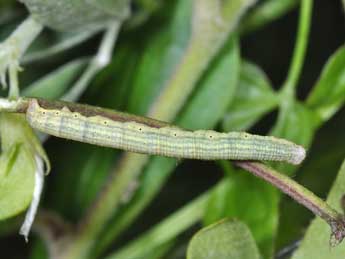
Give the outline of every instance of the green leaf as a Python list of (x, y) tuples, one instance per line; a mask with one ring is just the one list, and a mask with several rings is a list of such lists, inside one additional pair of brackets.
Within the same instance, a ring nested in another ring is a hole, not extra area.
[(34, 188), (36, 164), (35, 163), (35, 147), (30, 138), (36, 139), (35, 138), (34, 134), (22, 115), (0, 113), (1, 148), (2, 152), (0, 158), (0, 220), (2, 220), (18, 214), (27, 208), (31, 201)]
[(330, 57), (322, 72), (320, 77), (309, 96), (306, 103), (312, 109), (323, 119), (321, 120), (327, 120), (332, 117), (335, 112), (341, 107), (344, 101), (345, 97), (345, 66), (344, 68), (345, 60), (345, 47), (342, 46)]
[(87, 60), (85, 59), (79, 59), (66, 64), (52, 72), (46, 75), (23, 90), (23, 95), (33, 97), (39, 97), (49, 99), (56, 99), (62, 96), (65, 92), (71, 85), (71, 84), (82, 70), (86, 64)]
[(165, 255), (166, 255), (169, 250), (171, 250), (174, 244), (174, 243), (172, 240), (161, 245), (156, 247), (150, 252), (143, 256), (143, 258), (157, 259), (161, 259), (163, 258), (167, 259)]
[[(295, 253), (291, 259), (303, 259), (307, 258), (320, 259), (343, 259), (345, 252), (345, 248), (344, 244), (341, 244), (336, 247), (331, 248), (329, 243), (330, 235), (330, 230), (329, 225), (319, 218), (315, 218), (312, 222), (307, 231), (300, 247)], [(328, 196), (327, 201), (328, 204), (339, 211), (341, 211), (340, 202), (345, 192), (345, 161), (344, 161)]]
[(113, 15), (116, 17), (126, 17), (129, 13), (129, 6), (131, 1), (129, 0), (89, 0), (85, 2), (92, 4), (94, 8), (102, 10), (104, 13)]
[(41, 239), (35, 239), (33, 243), (32, 245), (31, 243), (31, 249), (30, 257), (27, 258), (29, 259), (49, 259), (49, 255), (47, 249), (43, 240)]
[(175, 67), (181, 59), (188, 42), (190, 35), (190, 26), (192, 1), (178, 1), (172, 14), (172, 19), (167, 26), (162, 26), (159, 32), (150, 37), (139, 64), (138, 69), (134, 75), (134, 79), (131, 96), (130, 95), (128, 110), (133, 113), (142, 115), (146, 114), (150, 106), (164, 84), (170, 77), (173, 72)]
[[(97, 0), (81, 1), (79, 0), (72, 3), (68, 0), (58, 0), (54, 1), (38, 0), (21, 0), (26, 6), (33, 17), (39, 22), (45, 26), (48, 26), (54, 29), (64, 31), (77, 31), (105, 27), (108, 23), (117, 19), (121, 20), (127, 17), (128, 12), (127, 7), (124, 11), (123, 5), (119, 6), (120, 9), (104, 11), (105, 5), (97, 5)], [(118, 1), (109, 1), (114, 3)]]
[(278, 98), (272, 89), (271, 85), (263, 71), (257, 66), (251, 63), (244, 61), (241, 66), (241, 69), (238, 89), (234, 100), (229, 107), (223, 121), (223, 128), (225, 131), (240, 130), (245, 130), (249, 128), (259, 120), (263, 116), (274, 109), (278, 104)]
[(9, 173), (12, 169), (15, 162), (18, 157), (18, 153), (20, 145), (21, 144), (17, 144), (10, 147), (9, 150), (4, 151), (0, 157), (0, 178), (5, 177), (7, 177)]
[[(200, 82), (194, 97), (188, 102), (186, 107), (182, 112), (181, 116), (177, 120), (177, 124), (190, 129), (198, 129), (213, 128), (216, 124), (223, 116), (228, 106), (232, 102), (238, 81), (239, 75), (240, 57), (237, 37), (234, 37), (227, 42), (214, 61), (210, 65), (208, 70), (203, 77)], [(207, 102), (207, 108), (204, 107)]]
[(269, 258), (273, 251), (273, 243), (278, 224), (279, 199), (276, 191), (271, 185), (256, 178), (242, 170), (238, 170), (230, 169), (230, 174), (226, 179), (226, 183), (211, 194), (208, 203), (207, 209), (205, 210), (204, 223), (207, 225), (228, 217), (237, 218), (246, 223), (253, 234), (255, 240), (265, 258)]
[(218, 223), (214, 224), (199, 231), (192, 239), (188, 247), (187, 255), (187, 259), (217, 259), (221, 258), (234, 259), (259, 259), (260, 257), (259, 253), (252, 236), (246, 225), (236, 220), (225, 220)]
[(261, 1), (262, 3), (255, 8), (246, 18), (242, 24), (240, 28), (242, 32), (247, 33), (257, 30), (266, 25), (274, 21), (283, 16), (297, 6), (300, 0), (282, 0), (278, 1), (274, 0), (267, 0), (265, 1)]

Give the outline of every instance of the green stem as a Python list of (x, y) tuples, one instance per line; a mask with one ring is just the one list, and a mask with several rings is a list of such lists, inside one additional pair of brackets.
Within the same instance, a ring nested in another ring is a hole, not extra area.
[(14, 44), (13, 48), (15, 49), (14, 51), (18, 56), (18, 58), (21, 58), (31, 44), (37, 37), (39, 35), (43, 28), (44, 27), (33, 18), (34, 17), (29, 16), (24, 22), (19, 25), (16, 29), (6, 41), (7, 42), (12, 43)]
[(0, 46), (0, 73), (1, 83), (6, 86), (6, 74), (8, 70), (9, 82), (9, 97), (13, 99), (19, 97), (18, 71), (20, 70), (19, 63), (21, 58), (31, 44), (37, 37), (42, 30), (43, 26), (30, 16), (24, 22), (19, 25), (16, 29)]
[(290, 99), (294, 98), (295, 90), (302, 71), (308, 43), (312, 12), (313, 0), (302, 0), (301, 5), (300, 14), (297, 37), (295, 46), (292, 61), (289, 70), (287, 78), (281, 91), (282, 91), (284, 98)]
[(32, 63), (36, 61), (49, 58), (62, 52), (72, 48), (81, 43), (84, 42), (92, 37), (97, 33), (101, 31), (100, 27), (95, 29), (92, 29), (75, 34), (75, 33), (69, 37), (65, 38), (62, 40), (46, 48), (31, 52), (29, 52), (25, 55), (23, 57), (21, 63), (25, 65)]
[(278, 119), (276, 126), (273, 131), (273, 132), (281, 130), (276, 127), (283, 125), (287, 118), (295, 101), (295, 93), (297, 85), (302, 69), (306, 53), (308, 41), (311, 19), (313, 0), (302, 0), (301, 4), (299, 21), (297, 37), (292, 60), (288, 73), (287, 77), (281, 89), (279, 94), (280, 100), (280, 109)]

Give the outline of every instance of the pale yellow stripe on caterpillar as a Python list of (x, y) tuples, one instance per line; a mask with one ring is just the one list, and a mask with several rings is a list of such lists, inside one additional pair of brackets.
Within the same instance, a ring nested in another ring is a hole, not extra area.
[(264, 136), (254, 135), (243, 132), (234, 132), (224, 133), (208, 130), (189, 131), (173, 126), (166, 126), (158, 128), (134, 121), (120, 121), (98, 115), (94, 116), (85, 116), (77, 112), (71, 112), (68, 108), (56, 109), (46, 109), (40, 106), (36, 99), (31, 99), (26, 114), (27, 119), (30, 125), (34, 128), (45, 133), (59, 137), (102, 146), (116, 148), (132, 152), (180, 158), (185, 158), (207, 160), (227, 159), (234, 160), (254, 160), (283, 161), (294, 164), (299, 164), (305, 157), (305, 152), (304, 148), (289, 141), (269, 136)]

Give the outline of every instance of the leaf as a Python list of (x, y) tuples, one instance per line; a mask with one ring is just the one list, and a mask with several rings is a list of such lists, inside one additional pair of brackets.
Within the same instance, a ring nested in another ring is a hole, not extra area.
[(247, 33), (257, 30), (268, 24), (269, 24), (283, 16), (297, 6), (300, 0), (283, 0), (279, 1), (273, 0), (265, 0), (267, 1), (262, 1), (261, 5), (259, 5), (251, 12), (249, 14), (243, 22), (240, 28), (242, 32)]
[(86, 3), (91, 3), (94, 7), (94, 8), (102, 10), (104, 13), (111, 14), (116, 17), (121, 17), (126, 18), (129, 14), (129, 9), (130, 1), (128, 0), (86, 0)]
[(0, 157), (0, 178), (5, 177), (7, 177), (9, 173), (12, 169), (15, 162), (18, 157), (18, 153), (20, 145), (21, 144), (16, 144), (18, 145), (12, 145), (9, 149), (9, 150), (4, 151)]
[(236, 220), (225, 220), (218, 223), (214, 224), (199, 231), (192, 239), (188, 247), (187, 255), (187, 259), (217, 259), (221, 258), (234, 259), (260, 259), (259, 253), (252, 236), (246, 225)]
[[(104, 27), (110, 22), (117, 19), (121, 20), (127, 16), (114, 15), (115, 10), (110, 10), (113, 12), (106, 12), (101, 6), (93, 5), (98, 2), (94, 0), (84, 1), (75, 1), (72, 3), (68, 0), (44, 1), (46, 0), (21, 0), (21, 2), (25, 4), (31, 15), (39, 22), (44, 25), (60, 31), (79, 31)], [(122, 10), (116, 10), (119, 14), (124, 11)]]
[(182, 57), (190, 36), (190, 21), (192, 1), (178, 1), (174, 9), (170, 23), (166, 26), (162, 26), (159, 32), (150, 37), (147, 46), (144, 50), (138, 69), (134, 75), (134, 80), (132, 89), (132, 93), (129, 99), (129, 103), (128, 110), (133, 113), (142, 115), (146, 114), (150, 106), (164, 84), (169, 78), (173, 72), (175, 67)]
[(87, 59), (79, 59), (66, 64), (52, 72), (46, 75), (23, 90), (23, 95), (33, 97), (39, 97), (49, 99), (56, 99), (62, 96), (71, 84), (76, 78), (86, 64)]
[[(343, 259), (345, 252), (345, 247), (343, 243), (335, 247), (331, 248), (329, 243), (330, 233), (330, 229), (327, 223), (320, 219), (321, 218), (317, 218), (312, 221), (307, 231), (300, 247), (295, 253), (291, 259), (303, 259), (307, 258), (320, 259)], [(337, 177), (332, 187), (327, 199), (327, 203), (331, 206), (341, 212), (340, 202), (345, 192), (345, 160), (340, 169)]]
[[(238, 81), (239, 75), (240, 57), (238, 43), (238, 39), (234, 37), (227, 42), (227, 43), (206, 72), (200, 82), (195, 96), (188, 102), (187, 106), (183, 111), (181, 115), (177, 120), (177, 124), (190, 129), (202, 129), (214, 127), (221, 117), (222, 117), (230, 103), (232, 102)], [(204, 107), (207, 102), (207, 108)]]
[(269, 258), (273, 251), (273, 247), (272, 243), (274, 239), (278, 224), (279, 198), (278, 193), (272, 186), (265, 182), (254, 177), (247, 172), (240, 170), (230, 169), (230, 174), (226, 179), (226, 184), (211, 194), (205, 211), (204, 220), (204, 224), (207, 225), (228, 217), (237, 218), (246, 224), (253, 234), (255, 240), (265, 258)]
[(29, 257), (27, 258), (30, 259), (49, 259), (49, 255), (47, 249), (43, 240), (41, 239), (35, 239), (33, 243), (32, 245), (31, 243), (31, 252)]
[(344, 101), (345, 97), (345, 66), (344, 68), (345, 60), (345, 47), (342, 46), (330, 57), (322, 72), (320, 77), (309, 96), (306, 103), (313, 110), (323, 119), (321, 120), (327, 120), (332, 117), (335, 112), (341, 107)]
[(18, 214), (27, 208), (31, 202), (35, 181), (35, 174), (36, 166), (34, 158), (36, 154), (35, 148), (35, 144), (32, 144), (35, 138), (34, 134), (22, 115), (0, 113), (0, 120), (1, 146), (2, 152), (0, 158), (0, 213), (0, 220), (2, 220)]
[(240, 130), (246, 130), (256, 123), (262, 116), (271, 111), (278, 105), (278, 98), (272, 89), (271, 85), (263, 71), (257, 66), (249, 62), (245, 61), (241, 64), (241, 69), (238, 89), (234, 100), (228, 108), (228, 111), (224, 117), (223, 122), (223, 128), (225, 131)]

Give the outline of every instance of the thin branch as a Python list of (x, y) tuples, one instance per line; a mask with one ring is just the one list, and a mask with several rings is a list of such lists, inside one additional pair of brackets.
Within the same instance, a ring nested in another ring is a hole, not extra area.
[(109, 27), (105, 34), (103, 38), (97, 54), (91, 61), (83, 74), (71, 89), (70, 91), (65, 94), (62, 98), (62, 100), (70, 101), (74, 101), (78, 100), (85, 90), (91, 81), (98, 72), (109, 64), (112, 56), (113, 51), (122, 22), (118, 21), (114, 21)]
[(257, 162), (243, 161), (235, 161), (234, 164), (250, 172), (256, 176), (270, 183), (276, 187), (302, 205), (324, 220), (330, 225), (332, 233), (331, 235), (330, 244), (334, 246), (340, 243), (344, 239), (345, 235), (345, 220), (344, 216), (331, 207), (323, 200), (318, 197), (313, 193), (304, 187), (299, 184), (289, 177), (283, 174), (279, 173), (268, 167), (262, 164)]
[(19, 25), (16, 29), (4, 42), (0, 44), (0, 82), (5, 88), (7, 85), (7, 77), (8, 75), (9, 87), (9, 98), (17, 98), (19, 95), (18, 71), (20, 71), (19, 62), (21, 58), (31, 44), (36, 38), (42, 30), (43, 26), (30, 16), (24, 22)]
[(282, 92), (286, 93), (289, 97), (293, 97), (295, 89), (302, 71), (303, 66), (307, 48), (309, 37), (309, 33), (311, 25), (311, 19), (313, 3), (313, 0), (302, 0), (301, 5), (299, 22), (298, 27), (298, 31), (296, 40), (296, 44), (294, 50), (291, 64), (289, 70), (287, 78), (282, 89)]

